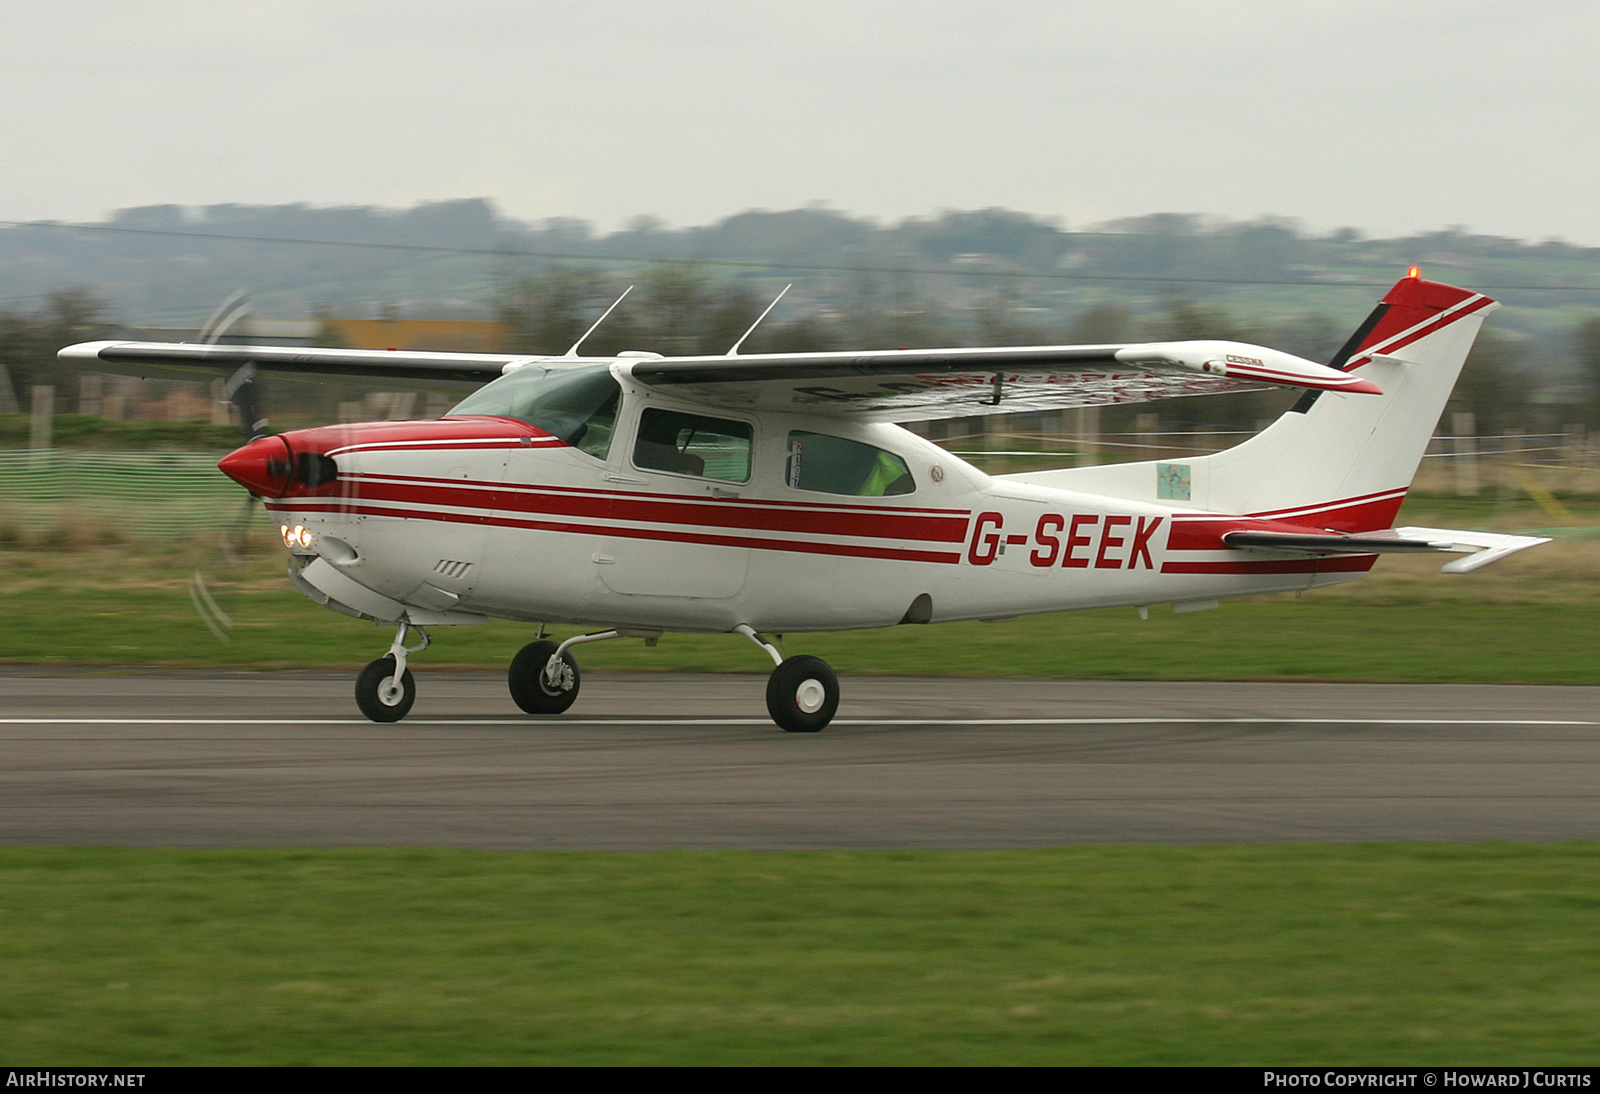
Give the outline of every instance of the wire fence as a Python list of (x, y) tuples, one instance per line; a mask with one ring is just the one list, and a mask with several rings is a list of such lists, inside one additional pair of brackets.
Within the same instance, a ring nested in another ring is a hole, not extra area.
[[(214, 455), (178, 452), (108, 452), (41, 449), (0, 451), (0, 542), (94, 527), (111, 534), (107, 538), (166, 538), (236, 527), (245, 509), (243, 492), (217, 469)], [(1416, 481), (1418, 489), (1468, 495), (1491, 489), (1509, 489), (1532, 494), (1600, 494), (1600, 451), (1567, 433), (1484, 436), (1437, 435), (1432, 439)], [(992, 472), (1142, 460), (1191, 458), (1228, 448), (1252, 434), (1247, 431), (1182, 431), (1122, 434), (1000, 433), (943, 442), (950, 450)]]
[(0, 451), (0, 537), (8, 538), (94, 527), (114, 534), (113, 538), (142, 537), (164, 538), (233, 526), (242, 509), (243, 493), (217, 469), (214, 455), (175, 452), (102, 452), (41, 449)]

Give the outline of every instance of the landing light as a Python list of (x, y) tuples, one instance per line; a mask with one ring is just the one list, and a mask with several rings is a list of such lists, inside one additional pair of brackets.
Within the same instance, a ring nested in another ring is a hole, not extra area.
[(309, 548), (314, 536), (310, 530), (301, 525), (297, 525), (292, 528), (281, 524), (280, 528), (286, 547), (291, 548)]

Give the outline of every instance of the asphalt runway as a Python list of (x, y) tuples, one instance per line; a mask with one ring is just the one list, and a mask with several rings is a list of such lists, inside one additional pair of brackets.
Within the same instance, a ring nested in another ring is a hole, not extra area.
[(349, 673), (125, 672), (14, 667), (0, 670), (0, 844), (228, 847), (406, 845), (555, 849), (1019, 848), (1089, 842), (1170, 842), (1557, 840), (1600, 838), (1600, 687), (1253, 684), (846, 678), (839, 720), (819, 735), (786, 735), (765, 718), (764, 677), (588, 673), (580, 700), (565, 717), (535, 721), (514, 711), (499, 674), (418, 671), (419, 701), (407, 721), (379, 727), (358, 716)]

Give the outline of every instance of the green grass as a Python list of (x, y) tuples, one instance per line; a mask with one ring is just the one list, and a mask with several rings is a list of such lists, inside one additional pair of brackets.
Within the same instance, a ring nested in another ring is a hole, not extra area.
[[(1440, 559), (1388, 556), (1360, 582), (1304, 594), (1227, 601), (1220, 610), (1176, 615), (1158, 605), (1145, 623), (1129, 608), (1030, 617), (1001, 624), (954, 624), (787, 638), (785, 652), (818, 654), (847, 674), (1010, 676), (1082, 678), (1340, 680), (1600, 684), (1600, 539), (1573, 535), (1463, 577), (1439, 576)], [(50, 542), (0, 539), (0, 661), (25, 663), (285, 668), (358, 667), (387, 650), (391, 630), (328, 612), (294, 593), (283, 574), (284, 553), (260, 533), (240, 566), (219, 570), (212, 536), (169, 542), (131, 537), (108, 543), (109, 526), (87, 524), (62, 530)], [(741, 637), (667, 634), (654, 650), (633, 639), (588, 645), (578, 653), (585, 669), (766, 672), (770, 663)], [(527, 626), (497, 623), (481, 627), (438, 628), (434, 646), (414, 661), (420, 670), (447, 666), (501, 669), (533, 631)], [(1511, 508), (1498, 499), (1423, 498), (1412, 502), (1402, 520), (1457, 526), (1524, 527), (1549, 517), (1527, 501)], [(210, 635), (191, 605), (187, 584), (197, 570), (204, 570), (219, 602), (236, 624), (226, 646)], [(1600, 503), (1584, 498), (1573, 510), (1584, 521), (1600, 524)]]
[[(89, 448), (119, 450), (177, 449), (213, 453), (219, 458), (242, 442), (239, 426), (173, 421), (122, 422), (84, 414), (56, 414), (53, 419), (51, 433), (53, 446), (67, 448)], [(31, 438), (31, 415), (20, 414), (0, 414), (0, 449), (22, 449), (29, 445)]]
[[(1338, 680), (1600, 684), (1600, 583), (1594, 576), (1600, 544), (1577, 541), (1549, 546), (1468, 577), (1440, 577), (1435, 560), (1386, 559), (1378, 573), (1356, 584), (1313, 593), (1225, 602), (1219, 610), (1179, 615), (1157, 606), (1146, 623), (1128, 608), (1029, 617), (999, 624), (967, 623), (787, 637), (785, 652), (821, 655), (847, 674), (1009, 676), (1081, 678)], [(0, 661), (24, 663), (285, 668), (360, 666), (386, 650), (391, 630), (328, 612), (295, 594), (282, 576), (277, 553), (254, 558), (240, 579), (212, 584), (234, 623), (229, 644), (220, 644), (198, 619), (186, 590), (194, 559), (180, 550), (125, 545), (64, 551), (0, 550)], [(584, 669), (766, 672), (769, 662), (740, 637), (671, 635), (652, 650), (635, 639), (593, 644), (579, 652)], [(420, 670), (447, 666), (501, 668), (533, 631), (524, 625), (497, 623), (479, 627), (438, 628), (434, 646), (414, 660)]]
[(1593, 1016), (1600, 1008), (1600, 846), (1368, 846), (1074, 848), (1048, 851), (590, 854), (410, 850), (209, 852), (82, 849), (0, 849), (0, 1042), (9, 1061), (33, 1065), (618, 1063), (1594, 1064), (1600, 1049)]
[[(820, 655), (842, 673), (853, 675), (932, 675), (1130, 679), (1319, 680), (1600, 684), (1600, 606), (1471, 604), (1372, 607), (1333, 602), (1262, 601), (1227, 604), (1220, 611), (1180, 616), (1159, 613), (1142, 623), (1130, 609), (1031, 617), (1002, 624), (960, 624), (851, 633), (789, 636), (784, 652)], [(24, 663), (285, 668), (356, 668), (386, 651), (392, 630), (327, 613), (285, 589), (231, 601), (229, 609), (239, 623), (229, 645), (221, 645), (203, 628), (182, 592), (113, 592), (75, 597), (69, 609), (50, 592), (5, 598), (0, 609), (0, 661)], [(771, 664), (743, 639), (729, 636), (669, 635), (655, 649), (627, 640), (591, 645), (578, 652), (585, 669), (767, 673)], [(412, 659), (418, 670), (443, 667), (502, 668), (533, 630), (508, 623), (484, 627), (436, 629), (434, 647)]]

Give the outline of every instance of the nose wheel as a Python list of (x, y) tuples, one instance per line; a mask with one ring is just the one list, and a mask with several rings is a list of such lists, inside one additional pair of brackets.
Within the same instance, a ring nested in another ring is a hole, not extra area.
[(388, 655), (368, 664), (358, 676), (355, 685), (355, 696), (358, 707), (369, 720), (382, 723), (396, 722), (405, 717), (415, 701), (416, 687), (412, 673), (407, 668), (397, 675), (395, 659)]
[[(407, 664), (407, 657), (426, 648), (432, 642), (426, 632), (407, 623), (400, 623), (388, 654), (368, 664), (358, 676), (355, 685), (355, 696), (358, 707), (369, 720), (381, 723), (392, 723), (403, 719), (411, 709), (416, 697), (416, 685)], [(421, 641), (416, 646), (406, 646), (406, 640), (413, 629), (420, 635)]]

